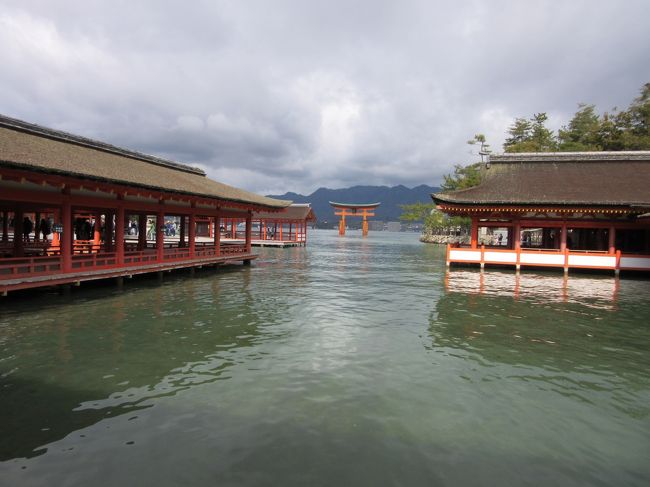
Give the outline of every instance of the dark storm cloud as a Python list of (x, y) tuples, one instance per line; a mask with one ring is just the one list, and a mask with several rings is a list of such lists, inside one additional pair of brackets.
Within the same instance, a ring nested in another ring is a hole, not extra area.
[(647, 1), (444, 2), (414, 1), (303, 2), (298, 1), (248, 2), (152, 2), (8, 1), (0, 12), (1, 113), (204, 167), (210, 175), (231, 184), (262, 192), (310, 191), (320, 186), (336, 187), (358, 184), (436, 184), (455, 163), (475, 161), (464, 141), (483, 131), (497, 151), (513, 118), (546, 110), (555, 129), (568, 122), (578, 102), (595, 103), (600, 111), (627, 106), (650, 76), (649, 33), (645, 25), (650, 9)]

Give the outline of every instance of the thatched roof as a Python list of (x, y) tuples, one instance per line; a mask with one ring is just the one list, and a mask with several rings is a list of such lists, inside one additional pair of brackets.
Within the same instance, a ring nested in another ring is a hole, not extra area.
[(485, 169), (483, 182), (479, 186), (453, 192), (432, 194), (433, 199), (437, 204), (478, 205), (506, 205), (615, 206), (631, 208), (650, 208), (650, 151), (630, 152), (531, 153), (507, 154), (491, 157), (489, 168)]
[(42, 127), (0, 115), (0, 166), (67, 176), (84, 179), (162, 191), (217, 199), (266, 207), (270, 209), (280, 209), (289, 205), (290, 201), (272, 199), (243, 190), (209, 179), (202, 170), (71, 134)]
[(316, 216), (309, 204), (292, 204), (283, 211), (279, 212), (257, 212), (253, 213), (253, 219), (266, 220), (266, 219), (279, 220), (297, 220), (314, 221), (316, 220)]

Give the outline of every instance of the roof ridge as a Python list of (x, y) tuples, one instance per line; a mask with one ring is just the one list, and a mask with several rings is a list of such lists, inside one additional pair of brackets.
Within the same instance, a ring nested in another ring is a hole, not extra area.
[(608, 161), (645, 161), (650, 162), (650, 151), (592, 151), (588, 152), (539, 152), (509, 153), (497, 154), (490, 156), (490, 163), (509, 162), (552, 162), (575, 161), (599, 162)]
[(185, 172), (200, 175), (205, 177), (206, 173), (201, 169), (171, 161), (112, 145), (108, 143), (58, 130), (27, 122), (0, 114), (0, 127), (2, 127), (39, 136), (106, 152), (142, 161), (147, 163)]

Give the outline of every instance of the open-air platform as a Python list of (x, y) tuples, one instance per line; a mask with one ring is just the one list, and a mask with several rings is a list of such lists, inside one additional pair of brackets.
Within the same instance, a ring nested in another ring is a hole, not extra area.
[[(303, 241), (290, 241), (268, 240), (262, 240), (259, 239), (250, 241), (253, 247), (273, 247), (278, 248), (295, 247), (304, 246), (307, 244)], [(222, 242), (225, 242), (239, 244), (243, 244), (245, 240), (241, 239), (223, 239), (222, 237)]]

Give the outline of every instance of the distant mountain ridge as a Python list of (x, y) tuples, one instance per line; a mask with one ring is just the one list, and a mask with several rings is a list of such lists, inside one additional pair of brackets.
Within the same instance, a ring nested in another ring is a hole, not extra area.
[(376, 215), (372, 220), (397, 221), (402, 213), (400, 205), (420, 202), (431, 203), (431, 193), (439, 192), (439, 188), (425, 185), (421, 185), (410, 189), (402, 185), (392, 187), (384, 186), (355, 186), (348, 188), (336, 189), (320, 188), (311, 194), (307, 196), (292, 192), (281, 195), (268, 195), (269, 197), (293, 201), (295, 203), (310, 203), (318, 219), (319, 224), (334, 223), (338, 221), (331, 206), (329, 204), (329, 200), (341, 203), (382, 203), (376, 210)]

